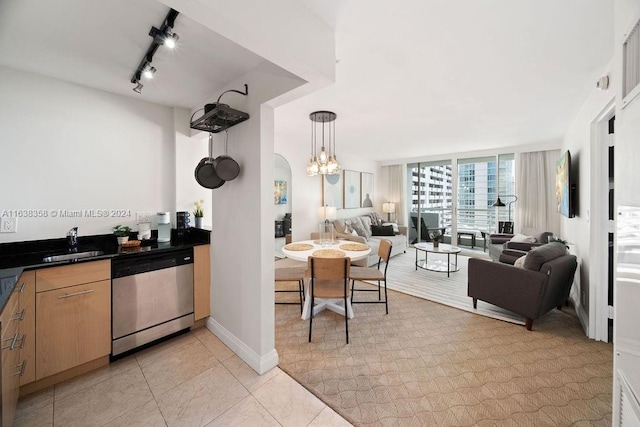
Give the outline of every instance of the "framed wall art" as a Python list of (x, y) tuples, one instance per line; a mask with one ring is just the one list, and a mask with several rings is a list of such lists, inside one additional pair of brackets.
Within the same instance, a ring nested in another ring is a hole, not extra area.
[(344, 209), (355, 208), (359, 208), (361, 204), (360, 201), (360, 172), (347, 170), (344, 170)]
[(281, 180), (276, 180), (274, 183), (274, 204), (278, 205), (279, 204), (287, 204), (287, 181)]
[(374, 174), (371, 173), (361, 172), (361, 196), (360, 194), (361, 202), (361, 207), (364, 208), (369, 207), (373, 207), (374, 191)]
[(339, 209), (343, 209), (343, 186), (342, 173), (330, 175), (322, 175), (322, 206), (330, 206)]

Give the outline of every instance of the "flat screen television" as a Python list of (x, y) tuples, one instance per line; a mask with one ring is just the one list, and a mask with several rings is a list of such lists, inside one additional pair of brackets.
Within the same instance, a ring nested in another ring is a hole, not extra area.
[(575, 216), (574, 207), (574, 197), (575, 185), (572, 181), (571, 168), (571, 158), (570, 153), (567, 149), (558, 159), (556, 165), (556, 188), (557, 210), (560, 214), (566, 217), (571, 218)]

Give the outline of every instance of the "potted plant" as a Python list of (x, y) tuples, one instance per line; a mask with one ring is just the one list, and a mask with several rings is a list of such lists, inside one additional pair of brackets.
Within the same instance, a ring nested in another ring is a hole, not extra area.
[(128, 242), (130, 231), (131, 233), (131, 229), (129, 226), (123, 225), (117, 225), (113, 228), (113, 232), (116, 237), (117, 237), (118, 245), (120, 245), (124, 242)]
[(432, 241), (433, 245), (434, 248), (438, 248), (440, 240), (442, 240), (443, 236), (442, 231), (439, 229), (436, 229), (429, 231), (429, 236)]
[(195, 218), (195, 227), (198, 228), (202, 228), (203, 210), (203, 208), (204, 200), (202, 199), (199, 201), (194, 202), (194, 209), (193, 213)]

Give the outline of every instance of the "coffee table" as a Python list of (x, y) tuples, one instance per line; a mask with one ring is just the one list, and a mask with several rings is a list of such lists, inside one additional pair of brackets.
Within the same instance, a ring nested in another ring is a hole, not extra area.
[[(458, 247), (440, 243), (438, 247), (434, 248), (432, 243), (418, 243), (414, 245), (416, 252), (416, 262), (415, 260), (416, 272), (419, 267), (426, 270), (438, 272), (446, 272), (448, 277), (450, 277), (450, 273), (459, 271), (457, 259), (458, 254), (462, 250)], [(447, 258), (446, 262), (442, 259), (428, 259), (428, 253), (439, 254), (446, 254)], [(419, 251), (423, 251), (425, 254), (425, 258), (419, 260), (418, 255)], [(451, 263), (451, 255), (454, 255), (454, 263)]]

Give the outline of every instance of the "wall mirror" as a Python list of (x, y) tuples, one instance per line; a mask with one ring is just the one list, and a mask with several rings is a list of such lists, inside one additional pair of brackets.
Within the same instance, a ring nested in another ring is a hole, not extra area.
[(284, 256), (280, 250), (286, 243), (290, 242), (291, 236), (291, 228), (292, 224), (291, 219), (292, 206), (291, 193), (291, 178), (292, 174), (289, 162), (281, 155), (274, 152), (274, 231), (276, 256)]

